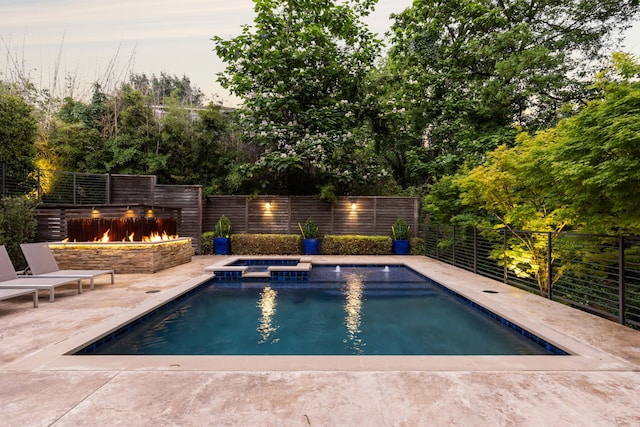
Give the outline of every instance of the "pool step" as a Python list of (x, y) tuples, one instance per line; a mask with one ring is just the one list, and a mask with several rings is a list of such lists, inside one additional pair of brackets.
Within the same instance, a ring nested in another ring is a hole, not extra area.
[(243, 279), (244, 278), (270, 278), (270, 272), (268, 271), (262, 272), (264, 271), (258, 272), (253, 271), (255, 272), (244, 271), (242, 274)]
[[(311, 258), (307, 257), (293, 258), (298, 261), (296, 265), (272, 265), (267, 267), (265, 271), (256, 271), (249, 268), (249, 266), (237, 265), (230, 265), (242, 259), (253, 259), (248, 257), (235, 257), (207, 267), (204, 270), (211, 273), (215, 276), (224, 277), (233, 277), (234, 273), (236, 277), (258, 279), (267, 279), (277, 278), (277, 280), (292, 280), (301, 278), (305, 280), (312, 268)], [(283, 259), (278, 257), (274, 257), (274, 259)]]

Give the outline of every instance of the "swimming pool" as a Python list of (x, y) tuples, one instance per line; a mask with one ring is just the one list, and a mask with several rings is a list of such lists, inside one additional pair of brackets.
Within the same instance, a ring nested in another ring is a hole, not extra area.
[(408, 268), (399, 266), (314, 265), (308, 284), (279, 282), (210, 281), (179, 299), (163, 306), (139, 320), (82, 349), (78, 354), (122, 355), (127, 354), (256, 355), (535, 355), (566, 353), (511, 323), (486, 311)]

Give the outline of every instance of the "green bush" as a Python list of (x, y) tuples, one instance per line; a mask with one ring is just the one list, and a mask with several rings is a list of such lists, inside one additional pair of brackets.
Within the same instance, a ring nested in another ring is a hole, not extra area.
[(223, 238), (227, 238), (231, 237), (231, 223), (229, 219), (223, 214), (219, 219), (214, 227), (214, 237)]
[(325, 235), (320, 244), (320, 253), (331, 255), (387, 255), (392, 253), (392, 239), (387, 236), (375, 236)]
[(20, 249), (20, 244), (32, 241), (35, 237), (37, 226), (37, 220), (35, 214), (35, 205), (29, 198), (22, 196), (13, 196), (0, 199), (0, 244), (5, 246), (15, 268), (19, 270), (26, 268), (27, 264)]
[(201, 237), (202, 253), (204, 255), (212, 255), (215, 253), (214, 246), (215, 232), (211, 231), (203, 233)]
[(302, 241), (300, 235), (278, 234), (234, 234), (231, 238), (231, 247), (234, 255), (297, 255), (301, 254)]
[(423, 238), (410, 238), (410, 254), (413, 255), (425, 255), (425, 242)]

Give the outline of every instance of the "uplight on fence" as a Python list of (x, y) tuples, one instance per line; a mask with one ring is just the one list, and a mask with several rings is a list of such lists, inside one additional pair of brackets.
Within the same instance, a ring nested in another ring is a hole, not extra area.
[(265, 205), (265, 209), (268, 211), (272, 210), (271, 209), (271, 204), (270, 202), (266, 202)]
[(357, 207), (357, 203), (356, 202), (352, 202), (351, 205), (351, 211), (356, 211)]

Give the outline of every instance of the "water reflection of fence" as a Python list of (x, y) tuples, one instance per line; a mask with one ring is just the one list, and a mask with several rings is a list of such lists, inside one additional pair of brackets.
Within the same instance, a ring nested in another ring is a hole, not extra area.
[(426, 255), (473, 272), (544, 296), (635, 328), (640, 328), (640, 237), (591, 235), (574, 233), (562, 233), (464, 228), (438, 225), (431, 225), (424, 228)]

